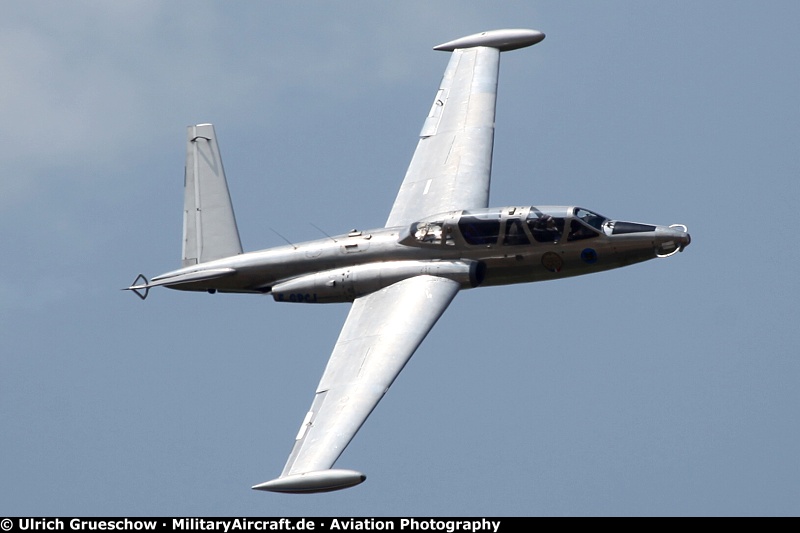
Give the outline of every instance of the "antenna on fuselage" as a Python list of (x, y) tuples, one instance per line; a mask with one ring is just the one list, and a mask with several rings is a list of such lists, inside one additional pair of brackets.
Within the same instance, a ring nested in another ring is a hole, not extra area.
[(334, 242), (339, 242), (323, 230), (314, 224), (312, 223), (310, 223), (310, 224), (322, 233), (329, 238)]
[(297, 246), (295, 245), (285, 237), (278, 232), (272, 228), (270, 228), (273, 232), (290, 245), (296, 250), (297, 248)]

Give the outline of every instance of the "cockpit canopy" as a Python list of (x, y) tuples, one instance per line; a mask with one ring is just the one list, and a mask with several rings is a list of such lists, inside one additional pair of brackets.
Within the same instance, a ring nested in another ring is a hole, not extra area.
[(518, 246), (539, 243), (556, 243), (562, 240), (573, 241), (597, 237), (604, 232), (610, 232), (608, 225), (609, 219), (596, 213), (580, 207), (569, 207), (551, 206), (539, 207), (510, 207), (455, 211), (426, 218), (411, 225), (408, 234), (401, 240), (409, 244), (454, 246), (458, 243), (470, 246)]

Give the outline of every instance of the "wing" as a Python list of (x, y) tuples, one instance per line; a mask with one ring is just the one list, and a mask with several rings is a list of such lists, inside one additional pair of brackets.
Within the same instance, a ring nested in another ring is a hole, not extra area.
[(303, 421), (291, 453), (280, 477), (252, 488), (281, 492), (321, 492), (345, 488), (362, 482), (366, 477), (355, 471), (330, 469), (380, 400), (459, 290), (459, 283), (448, 279), (425, 275), (407, 279), (355, 300), (319, 384), (310, 410)]
[(454, 50), (420, 134), (420, 139), (387, 221), (386, 227), (406, 225), (427, 216), (452, 210), (484, 207), (488, 206), (494, 131), (495, 105), (500, 52), (497, 48), (478, 47)]
[[(300, 493), (338, 490), (361, 483), (366, 477), (358, 471), (331, 468), (459, 290), (459, 282), (433, 276), (423, 275), (406, 279), (355, 300), (319, 384), (310, 410), (303, 421), (291, 453), (280, 477), (252, 487), (259, 490)], [(495, 30), (465, 37), (440, 45), (434, 49), (453, 52), (430, 112), (423, 126), (417, 148), (386, 223), (387, 227), (409, 224), (426, 216), (451, 210), (484, 207), (488, 205), (497, 82), (500, 52), (529, 46), (544, 39), (544, 33), (532, 30)]]
[(500, 53), (536, 44), (545, 38), (541, 31), (523, 29), (503, 29), (467, 36), (435, 47), (436, 50), (453, 51), (432, 105), (421, 131), (418, 144), (385, 226), (388, 227), (406, 225), (428, 216), (453, 210), (488, 207), (494, 132), (496, 96)]

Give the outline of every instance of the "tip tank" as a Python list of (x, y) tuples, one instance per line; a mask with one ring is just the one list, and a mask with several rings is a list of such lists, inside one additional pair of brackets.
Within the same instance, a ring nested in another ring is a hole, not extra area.
[(338, 469), (324, 470), (290, 475), (278, 478), (253, 486), (251, 489), (284, 493), (311, 493), (326, 492), (344, 489), (360, 484), (366, 479), (365, 475), (354, 470)]
[(530, 46), (542, 41), (545, 37), (545, 34), (537, 30), (525, 29), (503, 29), (487, 31), (463, 37), (435, 46), (433, 50), (446, 51), (452, 51), (459, 49), (477, 47), (490, 47), (495, 48), (501, 51), (508, 51)]

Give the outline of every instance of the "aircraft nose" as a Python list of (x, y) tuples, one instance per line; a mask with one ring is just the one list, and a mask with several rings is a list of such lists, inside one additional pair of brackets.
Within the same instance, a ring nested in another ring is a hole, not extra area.
[(691, 237), (686, 226), (682, 224), (674, 224), (667, 227), (658, 227), (656, 231), (656, 255), (659, 257), (668, 257), (678, 252), (682, 252), (691, 242)]

